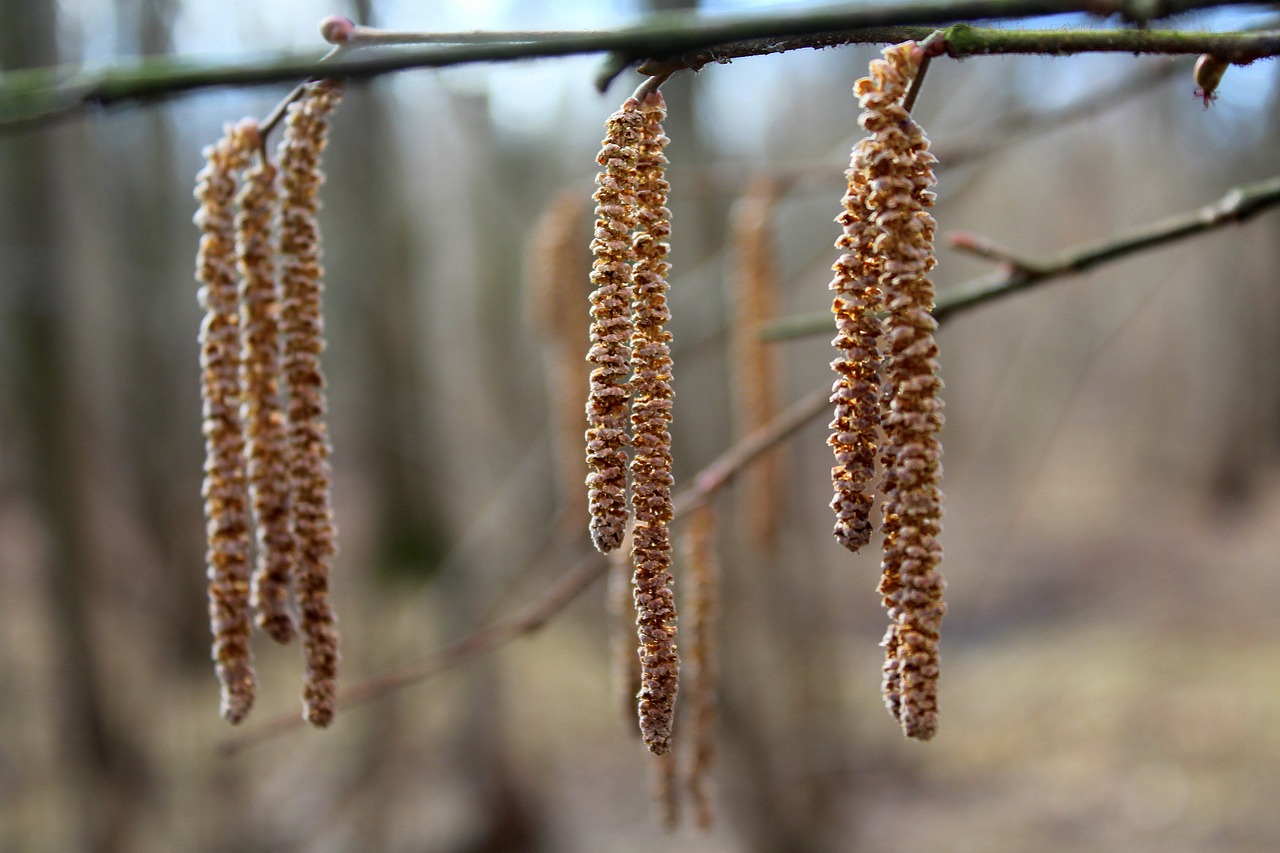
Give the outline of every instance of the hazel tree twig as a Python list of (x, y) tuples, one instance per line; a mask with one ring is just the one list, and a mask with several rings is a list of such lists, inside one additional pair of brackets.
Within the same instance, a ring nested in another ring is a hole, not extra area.
[[(1244, 4), (1245, 0), (935, 0), (931, 2), (870, 6), (843, 6), (739, 16), (709, 16), (687, 13), (665, 13), (619, 29), (599, 31), (437, 34), (463, 43), (419, 45), (411, 48), (364, 49), (323, 62), (313, 53), (224, 62), (202, 62), (186, 58), (155, 58), (93, 70), (71, 67), (30, 69), (8, 72), (0, 80), (0, 128), (27, 125), (63, 118), (92, 107), (168, 97), (202, 88), (295, 82), (317, 76), (369, 77), (405, 69), (597, 53), (611, 54), (606, 82), (629, 64), (650, 58), (672, 60), (676, 66), (696, 69), (713, 62), (796, 49), (927, 38), (937, 26), (946, 26), (945, 53), (954, 57), (999, 53), (1074, 53), (1098, 51), (1193, 54), (1209, 53), (1237, 65), (1280, 53), (1280, 32), (1212, 33), (1140, 29), (1027, 31), (979, 28), (956, 22), (1086, 13), (1142, 23), (1198, 9)], [(369, 43), (373, 37), (357, 28), (357, 42)], [(401, 44), (408, 37), (428, 34), (399, 34)]]

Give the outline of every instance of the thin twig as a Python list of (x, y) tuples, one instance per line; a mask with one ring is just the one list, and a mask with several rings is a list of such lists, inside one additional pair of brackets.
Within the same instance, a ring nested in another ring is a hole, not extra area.
[[(993, 117), (981, 133), (966, 134), (958, 141), (942, 140), (930, 147), (939, 160), (938, 171), (944, 171), (984, 160), (1010, 147), (1106, 112), (1144, 94), (1179, 74), (1190, 74), (1191, 59), (1172, 59), (1142, 69), (1101, 91), (1083, 96), (1063, 106), (1044, 110), (1020, 110)], [(745, 173), (739, 164), (732, 167), (711, 165), (683, 170), (679, 174), (684, 196), (740, 193), (745, 182), (765, 174), (788, 191), (794, 183), (805, 181), (822, 182), (823, 186), (847, 168), (847, 162), (835, 163), (829, 158), (790, 162), (766, 169)], [(851, 138), (835, 147), (846, 154), (856, 139)]]
[[(939, 322), (957, 312), (1063, 276), (1083, 272), (1109, 261), (1231, 224), (1242, 223), (1263, 211), (1280, 204), (1280, 176), (1232, 189), (1217, 202), (1189, 212), (1169, 217), (1117, 236), (1077, 246), (1055, 255), (1037, 259), (1020, 259), (1019, 264), (950, 288), (938, 298), (935, 315)], [(762, 329), (764, 339), (779, 340), (830, 332), (830, 314), (817, 312), (782, 319)]]
[(946, 235), (946, 244), (953, 249), (993, 263), (1002, 264), (1013, 270), (1033, 270), (1035, 265), (1006, 247), (987, 237), (966, 231), (953, 231)]

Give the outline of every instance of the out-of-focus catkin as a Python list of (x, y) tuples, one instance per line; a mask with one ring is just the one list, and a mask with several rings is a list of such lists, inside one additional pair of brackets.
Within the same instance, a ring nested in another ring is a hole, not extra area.
[(631, 344), (632, 390), (632, 506), (635, 522), (632, 551), (641, 671), (639, 713), (641, 733), (650, 751), (660, 755), (669, 751), (678, 682), (679, 664), (676, 647), (676, 612), (672, 590), (670, 521), (672, 517), (671, 437), (669, 431), (673, 393), (671, 383), (670, 333), (664, 328), (670, 317), (666, 299), (670, 226), (670, 211), (665, 207), (669, 186), (664, 176), (666, 158), (663, 151), (668, 141), (661, 126), (666, 110), (660, 91), (647, 94), (642, 104), (643, 130), (637, 147), (636, 232), (634, 239), (633, 307)]
[[(732, 241), (731, 302), (734, 310), (732, 376), (738, 430), (742, 435), (767, 425), (778, 413), (777, 372), (774, 347), (760, 337), (761, 327), (774, 317), (778, 278), (772, 216), (780, 188), (774, 180), (762, 179), (751, 182), (736, 205), (731, 224)], [(774, 547), (785, 498), (782, 479), (786, 460), (781, 446), (771, 449), (743, 473), (743, 529), (754, 544), (769, 551)]]
[(250, 513), (245, 471), (243, 426), (240, 415), (240, 347), (234, 215), (238, 173), (244, 169), (261, 139), (255, 122), (229, 126), (223, 139), (203, 151), (207, 161), (197, 178), (195, 193), (200, 205), (194, 221), (202, 232), (197, 258), (198, 298), (205, 313), (199, 335), (202, 374), (203, 426), (206, 448), (203, 495), (207, 523), (209, 602), (216, 672), (221, 684), (221, 714), (231, 723), (241, 722), (252, 707), (256, 683), (250, 652)]
[(942, 514), (940, 429), (943, 421), (933, 315), (934, 290), (928, 274), (936, 263), (933, 250), (934, 220), (926, 210), (934, 204), (934, 159), (923, 131), (901, 104), (918, 68), (922, 52), (913, 42), (885, 49), (883, 59), (871, 63), (871, 76), (859, 81), (855, 89), (864, 111), (859, 121), (870, 136), (864, 162), (867, 207), (876, 226), (872, 249), (880, 261), (880, 281), (886, 307), (884, 372), (888, 384), (882, 402), (884, 478), (882, 482), (884, 545), (880, 591), (892, 620), (884, 641), (886, 652), (883, 689), (886, 704), (908, 737), (927, 740), (936, 733), (939, 629), (946, 608), (942, 598), (945, 584), (938, 570), (942, 552), (938, 539)]
[(237, 257), (240, 274), (239, 297), (241, 354), (240, 373), (249, 486), (256, 526), (257, 563), (253, 574), (252, 597), (259, 626), (278, 642), (289, 642), (296, 632), (288, 601), (295, 560), (294, 542), (289, 509), (287, 427), (281, 398), (280, 295), (276, 272), (276, 245), (274, 231), (278, 195), (277, 168), (264, 157), (247, 173), (238, 200), (240, 208), (236, 216)]
[(688, 622), (685, 660), (687, 672), (686, 704), (681, 714), (689, 721), (690, 758), (685, 769), (686, 786), (692, 800), (697, 825), (706, 830), (715, 820), (710, 778), (716, 755), (715, 742), (718, 714), (718, 664), (716, 635), (718, 630), (720, 607), (720, 566), (715, 547), (715, 515), (711, 504), (696, 509), (688, 520), (683, 543), (687, 576), (690, 580), (687, 603)]
[(341, 81), (323, 80), (309, 84), (302, 97), (289, 106), (287, 123), (279, 151), (284, 199), (280, 229), (283, 294), (282, 324), (285, 335), (284, 371), (289, 395), (288, 416), (289, 468), (298, 558), (296, 586), (306, 662), (304, 697), (306, 719), (316, 726), (328, 726), (335, 712), (338, 639), (329, 598), (330, 570), (336, 547), (331, 501), (330, 440), (326, 423), (325, 378), (319, 361), (325, 344), (321, 304), (323, 292), (317, 193), (323, 178), (319, 162), (327, 141), (328, 119), (343, 94)]
[(582, 304), (586, 296), (584, 271), (588, 260), (581, 238), (587, 210), (586, 198), (577, 187), (569, 187), (557, 194), (538, 219), (529, 238), (527, 291), (533, 320), (543, 331), (550, 361), (549, 393), (551, 401), (550, 417), (562, 517), (576, 529), (587, 506), (583, 489), (581, 370), (582, 361), (581, 344), (585, 336), (581, 323)]

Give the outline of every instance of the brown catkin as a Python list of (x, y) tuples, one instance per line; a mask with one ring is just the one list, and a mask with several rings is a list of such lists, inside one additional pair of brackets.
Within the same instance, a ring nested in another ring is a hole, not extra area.
[(670, 212), (665, 206), (669, 186), (664, 177), (666, 137), (661, 126), (666, 111), (660, 92), (648, 93), (641, 107), (645, 119), (637, 155), (637, 227), (633, 242), (635, 257), (633, 281), (631, 356), (632, 378), (632, 507), (635, 521), (632, 553), (641, 669), (639, 712), (641, 733), (648, 748), (659, 756), (669, 750), (678, 683), (679, 663), (675, 642), (677, 630), (671, 571), (672, 546), (668, 524), (672, 517), (670, 432), (672, 399), (670, 346), (671, 334), (664, 329), (670, 318), (666, 300), (670, 225)]
[(942, 514), (940, 430), (943, 424), (933, 310), (934, 290), (928, 274), (935, 264), (933, 241), (936, 224), (926, 209), (934, 204), (934, 159), (923, 131), (901, 104), (903, 97), (919, 66), (920, 49), (909, 42), (884, 50), (885, 59), (872, 62), (871, 77), (859, 81), (855, 89), (864, 111), (860, 121), (872, 140), (865, 162), (867, 201), (877, 231), (872, 248), (881, 260), (880, 281), (887, 309), (885, 371), (887, 387), (882, 399), (884, 477), (882, 482), (884, 546), (880, 590), (892, 621), (885, 637), (884, 699), (907, 736), (926, 741), (936, 733), (939, 628), (946, 609), (941, 597), (946, 586), (938, 569), (942, 554), (938, 539)]
[(589, 470), (587, 479), (591, 538), (597, 549), (606, 553), (620, 546), (627, 523), (627, 421), (631, 387), (628, 380), (630, 369), (632, 262), (634, 255), (629, 234), (635, 225), (637, 145), (643, 120), (638, 101), (631, 97), (606, 122), (606, 136), (596, 161), (603, 167), (597, 178), (595, 232), (591, 246), (595, 257), (591, 277), (591, 345), (586, 360), (595, 366), (591, 373), (587, 412), (586, 453)]
[(682, 711), (690, 725), (691, 756), (685, 769), (686, 786), (692, 800), (697, 825), (706, 830), (714, 822), (714, 808), (709, 778), (715, 761), (715, 738), (718, 715), (718, 667), (716, 638), (720, 608), (719, 588), (721, 571), (714, 544), (715, 517), (712, 505), (705, 505), (695, 510), (688, 521), (684, 540), (687, 575), (690, 579), (687, 608), (688, 620), (685, 661), (687, 670), (687, 703)]
[(341, 81), (323, 80), (309, 84), (303, 96), (289, 106), (286, 129), (279, 149), (284, 197), (281, 226), (283, 301), (282, 323), (286, 341), (284, 367), (289, 396), (289, 466), (298, 557), (296, 585), (306, 663), (304, 701), (306, 718), (315, 726), (328, 726), (335, 713), (338, 640), (329, 599), (330, 569), (336, 548), (331, 502), (330, 440), (326, 423), (325, 379), (319, 362), (324, 346), (321, 300), (323, 292), (317, 194), (323, 178), (319, 162), (326, 143), (328, 119), (343, 94)]
[(873, 526), (870, 519), (879, 438), (881, 381), (878, 342), (881, 326), (877, 313), (882, 307), (878, 278), (882, 259), (872, 250), (876, 232), (867, 204), (869, 192), (866, 163), (873, 154), (872, 139), (864, 139), (854, 147), (847, 173), (847, 189), (842, 201), (844, 211), (835, 219), (843, 228), (835, 246), (843, 252), (832, 268), (835, 274), (828, 287), (835, 292), (832, 307), (837, 333), (832, 343), (839, 353), (831, 365), (837, 376), (830, 398), (835, 407), (828, 444), (832, 447), (836, 463), (832, 469), (834, 494), (831, 505), (836, 516), (835, 539), (855, 553), (870, 541)]
[(289, 509), (287, 427), (281, 398), (280, 295), (275, 266), (276, 247), (273, 230), (278, 198), (277, 168), (264, 158), (248, 172), (238, 199), (240, 210), (236, 217), (237, 252), (239, 272), (242, 413), (246, 440), (248, 482), (256, 525), (257, 564), (253, 575), (252, 598), (259, 626), (277, 642), (290, 642), (296, 630), (288, 608), (291, 579), (296, 558)]
[(208, 542), (209, 609), (214, 640), (212, 652), (221, 686), (221, 715), (233, 724), (243, 720), (253, 704), (256, 682), (250, 654), (250, 514), (245, 473), (243, 426), (240, 415), (239, 357), (240, 345), (233, 213), (238, 173), (244, 169), (260, 139), (256, 123), (246, 121), (228, 128), (223, 139), (203, 151), (207, 161), (197, 178), (195, 195), (201, 204), (194, 220), (202, 233), (197, 258), (198, 299), (205, 312), (199, 335), (204, 434), (206, 447), (203, 490)]
[[(772, 213), (780, 190), (776, 182), (766, 178), (751, 182), (736, 205), (731, 226), (733, 267), (731, 271), (733, 319), (733, 390), (739, 432), (745, 434), (765, 426), (778, 414), (777, 368), (774, 347), (760, 337), (760, 328), (774, 317), (778, 285), (776, 249), (773, 237)], [(743, 526), (752, 544), (769, 551), (774, 547), (785, 500), (783, 485), (784, 455), (781, 447), (773, 448), (742, 474), (745, 496)]]

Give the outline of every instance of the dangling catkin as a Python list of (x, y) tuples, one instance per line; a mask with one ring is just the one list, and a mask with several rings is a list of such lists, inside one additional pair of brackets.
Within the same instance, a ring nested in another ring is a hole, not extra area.
[(873, 527), (870, 519), (879, 435), (881, 382), (878, 343), (881, 325), (876, 313), (882, 306), (878, 279), (883, 260), (872, 250), (876, 232), (867, 203), (869, 189), (865, 162), (872, 154), (871, 139), (864, 139), (854, 147), (846, 174), (848, 186), (842, 201), (845, 210), (835, 219), (844, 229), (835, 246), (844, 251), (832, 268), (835, 274), (828, 287), (835, 292), (832, 306), (837, 333), (832, 343), (840, 355), (830, 364), (838, 375), (830, 399), (835, 405), (828, 444), (832, 447), (836, 463), (832, 469), (834, 495), (831, 504), (836, 516), (835, 539), (855, 553), (869, 542)]
[[(774, 347), (760, 337), (761, 326), (773, 318), (778, 284), (777, 264), (773, 233), (772, 213), (780, 189), (775, 181), (764, 179), (751, 182), (736, 205), (731, 224), (733, 267), (731, 271), (733, 318), (733, 389), (739, 434), (744, 434), (767, 425), (778, 413), (777, 372)], [(784, 465), (782, 447), (774, 447), (743, 473), (743, 528), (753, 544), (769, 552), (774, 546), (785, 500), (782, 481)]]
[(241, 277), (239, 289), (241, 357), (240, 374), (249, 486), (256, 526), (257, 564), (253, 575), (252, 596), (259, 626), (278, 642), (288, 643), (296, 632), (287, 601), (296, 557), (289, 508), (287, 429), (281, 398), (280, 299), (275, 267), (276, 247), (273, 228), (278, 198), (277, 168), (264, 158), (248, 172), (238, 199), (240, 210), (236, 217), (238, 265)]
[(632, 553), (641, 669), (639, 712), (641, 733), (649, 750), (659, 755), (668, 752), (678, 684), (679, 663), (676, 648), (676, 615), (671, 585), (671, 541), (668, 524), (672, 517), (670, 432), (672, 397), (670, 348), (671, 334), (664, 329), (670, 317), (666, 302), (670, 213), (665, 206), (669, 186), (664, 177), (666, 137), (661, 126), (666, 110), (660, 91), (648, 94), (641, 107), (644, 123), (637, 155), (637, 229), (633, 242), (635, 256), (631, 345), (632, 389), (632, 505), (635, 521)]
[(338, 640), (329, 599), (329, 574), (336, 547), (331, 505), (330, 463), (331, 447), (326, 421), (325, 379), (319, 359), (324, 347), (321, 306), (322, 282), (317, 190), (323, 179), (319, 164), (327, 140), (328, 118), (341, 98), (342, 83), (333, 79), (311, 83), (302, 97), (289, 106), (287, 124), (278, 154), (283, 172), (284, 200), (280, 234), (283, 259), (283, 327), (286, 337), (284, 367), (289, 396), (289, 466), (298, 557), (296, 584), (306, 662), (304, 700), (306, 717), (314, 726), (328, 726), (335, 712)]
[(940, 429), (943, 423), (933, 309), (934, 289), (927, 275), (936, 263), (933, 251), (934, 220), (926, 209), (934, 204), (934, 159), (923, 131), (901, 104), (904, 95), (919, 66), (921, 51), (912, 41), (884, 50), (884, 59), (871, 63), (871, 77), (860, 80), (855, 88), (864, 111), (860, 121), (871, 137), (866, 159), (867, 204), (877, 229), (872, 248), (882, 263), (880, 279), (888, 312), (884, 325), (886, 341), (885, 373), (888, 386), (881, 405), (885, 438), (881, 458), (885, 471), (882, 483), (884, 544), (880, 590), (892, 621), (884, 641), (886, 652), (883, 690), (886, 703), (908, 737), (928, 741), (937, 731), (938, 634), (946, 608), (942, 598), (945, 584), (937, 568), (943, 555), (938, 539), (942, 514)]
[(597, 178), (595, 235), (591, 245), (595, 258), (590, 278), (595, 288), (591, 296), (591, 346), (586, 360), (595, 366), (591, 373), (588, 404), (587, 457), (589, 473), (587, 478), (591, 537), (596, 547), (607, 554), (622, 542), (628, 517), (626, 480), (628, 435), (627, 422), (631, 387), (627, 381), (630, 370), (631, 306), (633, 252), (629, 233), (635, 225), (636, 149), (643, 120), (638, 101), (631, 97), (606, 122), (606, 136), (596, 161), (603, 167)]
[(221, 687), (221, 715), (233, 724), (243, 720), (253, 704), (256, 682), (250, 655), (250, 514), (245, 472), (243, 427), (240, 415), (239, 366), (239, 326), (233, 209), (238, 173), (244, 169), (260, 139), (255, 122), (229, 126), (223, 139), (203, 151), (208, 162), (197, 177), (195, 193), (201, 204), (194, 221), (202, 232), (197, 258), (198, 297), (205, 314), (199, 334), (202, 374), (203, 426), (206, 448), (203, 490), (208, 540), (209, 608), (214, 639), (213, 654)]

